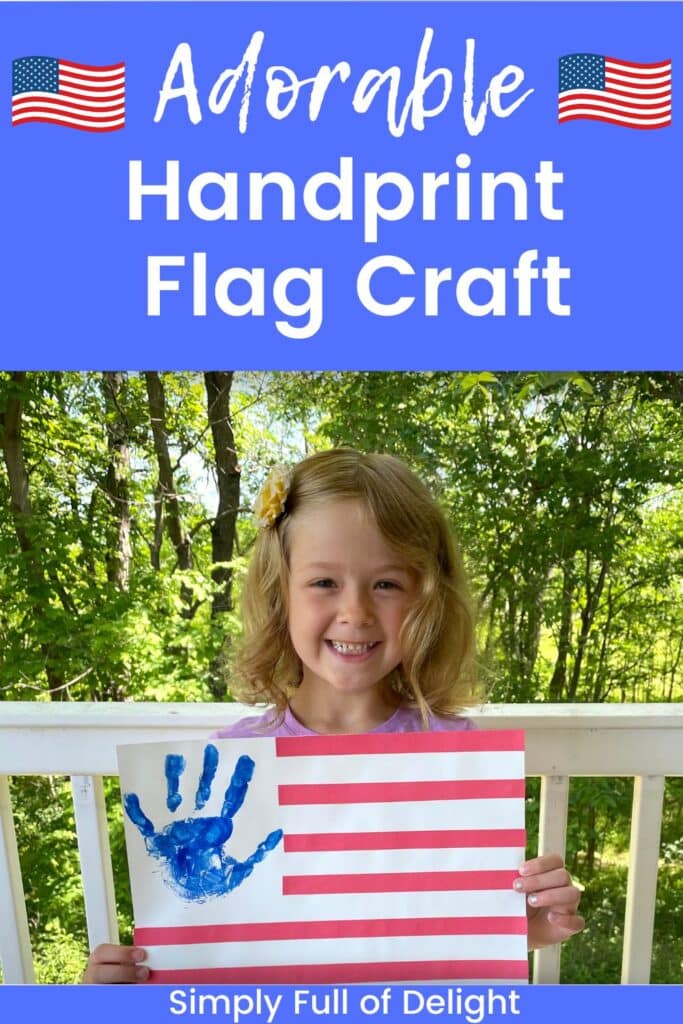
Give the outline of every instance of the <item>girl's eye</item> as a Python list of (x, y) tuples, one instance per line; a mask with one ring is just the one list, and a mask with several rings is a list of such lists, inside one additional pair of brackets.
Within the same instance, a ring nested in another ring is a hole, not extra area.
[(399, 585), (396, 581), (388, 580), (381, 580), (376, 583), (377, 589), (384, 590), (400, 589)]
[(331, 588), (335, 586), (334, 580), (330, 578), (324, 578), (317, 580), (313, 581), (312, 586), (314, 587), (326, 589)]

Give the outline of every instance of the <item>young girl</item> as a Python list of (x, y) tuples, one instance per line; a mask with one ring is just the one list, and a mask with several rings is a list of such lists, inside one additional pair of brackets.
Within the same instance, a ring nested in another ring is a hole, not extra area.
[[(278, 467), (270, 474), (255, 506), (260, 530), (244, 591), (245, 638), (237, 668), (242, 687), (235, 692), (246, 703), (265, 702), (272, 705), (266, 713), (244, 719), (215, 734), (220, 737), (466, 730), (475, 726), (459, 712), (479, 702), (473, 669), (473, 624), (462, 561), (441, 511), (419, 479), (399, 460), (389, 455), (366, 455), (350, 449), (337, 449), (309, 456), (290, 471)], [(530, 949), (559, 942), (584, 928), (577, 911), (580, 895), (558, 855), (547, 855), (523, 863), (513, 887), (527, 894)], [(148, 976), (143, 949), (103, 944), (91, 954), (84, 979), (87, 983), (143, 982)]]

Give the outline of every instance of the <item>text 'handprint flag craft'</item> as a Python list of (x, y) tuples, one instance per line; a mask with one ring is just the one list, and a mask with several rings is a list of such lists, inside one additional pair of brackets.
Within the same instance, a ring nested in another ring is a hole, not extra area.
[(525, 849), (523, 733), (516, 731), (453, 732), (269, 738), (136, 745), (118, 748), (136, 926), (135, 942), (147, 949), (152, 982), (319, 983), (451, 981), (516, 983), (527, 979), (525, 903), (511, 887)]

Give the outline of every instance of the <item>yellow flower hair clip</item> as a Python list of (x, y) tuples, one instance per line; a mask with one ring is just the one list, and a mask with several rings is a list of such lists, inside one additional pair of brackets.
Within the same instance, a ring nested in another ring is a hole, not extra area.
[(275, 465), (270, 471), (263, 485), (254, 505), (254, 519), (259, 528), (267, 528), (274, 525), (283, 513), (291, 484), (292, 474), (290, 467), (282, 465)]

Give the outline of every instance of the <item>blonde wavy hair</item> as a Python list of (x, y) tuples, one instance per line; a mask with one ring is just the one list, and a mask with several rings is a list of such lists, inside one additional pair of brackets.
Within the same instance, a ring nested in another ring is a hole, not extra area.
[(333, 501), (354, 500), (366, 507), (386, 541), (418, 575), (418, 593), (403, 622), (400, 638), (403, 658), (390, 677), (391, 686), (403, 703), (419, 708), (425, 726), (430, 712), (451, 715), (481, 701), (474, 666), (474, 618), (461, 556), (443, 513), (422, 482), (399, 458), (383, 454), (364, 454), (350, 448), (338, 448), (311, 455), (292, 468), (290, 488), (280, 518), (259, 532), (242, 595), (244, 638), (236, 658), (234, 696), (248, 704), (267, 702), (282, 712), (302, 675), (302, 664), (291, 643), (288, 628), (288, 538), (290, 523), (300, 513)]

